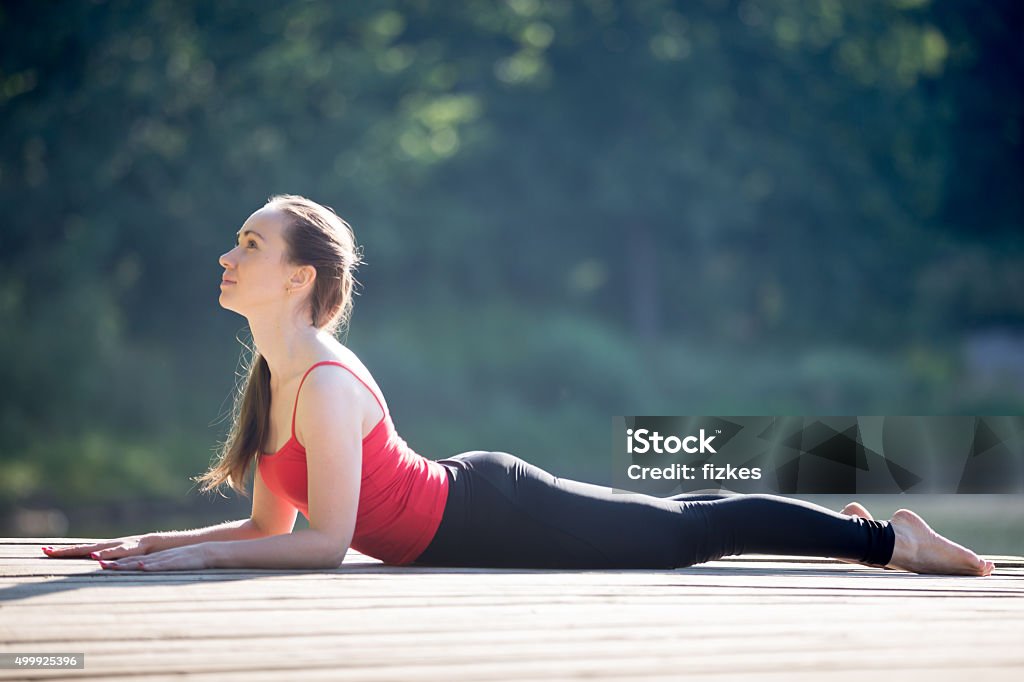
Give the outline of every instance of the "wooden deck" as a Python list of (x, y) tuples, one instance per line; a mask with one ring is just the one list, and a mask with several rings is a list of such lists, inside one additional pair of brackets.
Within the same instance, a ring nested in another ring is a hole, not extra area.
[(609, 680), (868, 680), (873, 679), (934, 680), (1024, 680), (1024, 558), (986, 555), (998, 564), (992, 577), (931, 577), (817, 559), (747, 555), (678, 570), (583, 571), (391, 568), (351, 550), (342, 569), (331, 571), (218, 570), (154, 573), (103, 571), (91, 560), (47, 559), (39, 547), (90, 541), (83, 538), (0, 539), (0, 652), (85, 652), (84, 670), (0, 670), (0, 679), (110, 679), (309, 680), (560, 680), (582, 678)]

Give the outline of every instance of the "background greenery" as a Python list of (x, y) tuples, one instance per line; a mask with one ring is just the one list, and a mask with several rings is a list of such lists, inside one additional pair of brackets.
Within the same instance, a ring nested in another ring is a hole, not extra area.
[(845, 3), (834, 0), (598, 0), (425, 2), (7, 2), (0, 5), (0, 348), (0, 505), (7, 534), (29, 533), (65, 517), (73, 534), (143, 532), (181, 508), (204, 508), (187, 477), (203, 471), (225, 433), (246, 321), (218, 307), (219, 255), (230, 248), (238, 226), (272, 193), (300, 193), (333, 207), (352, 224), (366, 255), (348, 345), (361, 356), (385, 391), (401, 435), (421, 454), (437, 459), (468, 449), (507, 450), (565, 476), (607, 483), (610, 415), (625, 414), (1017, 414), (1024, 405), (1024, 236), (1022, 232), (1022, 8), (1015, 0), (973, 3), (897, 0)]

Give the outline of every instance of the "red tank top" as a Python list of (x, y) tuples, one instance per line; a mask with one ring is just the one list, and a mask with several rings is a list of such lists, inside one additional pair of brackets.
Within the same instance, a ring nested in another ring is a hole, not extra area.
[[(441, 521), (448, 493), (448, 479), (444, 466), (415, 453), (397, 433), (388, 411), (379, 397), (354, 371), (339, 362), (321, 361), (309, 368), (300, 382), (299, 391), (310, 371), (321, 364), (335, 364), (349, 371), (374, 394), (386, 416), (362, 440), (362, 474), (354, 536), (350, 547), (389, 564), (406, 564), (417, 558), (432, 540)], [(297, 393), (292, 422), (291, 437), (277, 453), (261, 453), (258, 459), (259, 472), (268, 489), (297, 508), (308, 519), (308, 502), (306, 452), (295, 436), (295, 415), (298, 397)]]

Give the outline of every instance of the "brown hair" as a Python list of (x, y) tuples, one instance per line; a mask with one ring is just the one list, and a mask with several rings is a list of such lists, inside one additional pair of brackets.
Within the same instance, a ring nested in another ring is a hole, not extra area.
[[(265, 203), (283, 212), (289, 219), (282, 234), (286, 245), (284, 257), (289, 264), (312, 265), (316, 270), (313, 290), (305, 300), (303, 312), (308, 314), (312, 325), (333, 335), (348, 327), (357, 282), (353, 273), (361, 262), (361, 249), (357, 247), (351, 226), (331, 209), (298, 195), (274, 195)], [(208, 492), (227, 482), (230, 487), (244, 496), (249, 497), (244, 481), (250, 465), (259, 453), (269, 430), (270, 390), (270, 372), (266, 361), (257, 349), (252, 349), (251, 360), (247, 366), (244, 388), (236, 391), (232, 413), (233, 423), (229, 436), (218, 453), (219, 459), (205, 474), (191, 479), (200, 484), (200, 492)]]

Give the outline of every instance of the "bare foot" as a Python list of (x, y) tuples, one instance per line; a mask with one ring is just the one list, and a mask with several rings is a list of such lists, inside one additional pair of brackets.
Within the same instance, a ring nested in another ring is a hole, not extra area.
[(867, 519), (873, 520), (873, 516), (863, 506), (856, 502), (851, 502), (839, 512), (846, 515), (856, 516)]
[(990, 575), (994, 568), (994, 563), (980, 558), (972, 551), (943, 537), (932, 530), (920, 516), (907, 509), (898, 509), (890, 520), (896, 536), (893, 554), (888, 567), (924, 574), (939, 574), (985, 576)]
[[(868, 511), (865, 507), (856, 502), (851, 502), (844, 507), (840, 512), (842, 514), (861, 517), (866, 519), (873, 520), (873, 516)], [(837, 560), (847, 563), (859, 564), (872, 567), (880, 567), (875, 564), (870, 564), (853, 560), (842, 559), (837, 557)], [(883, 567), (888, 570), (892, 570), (887, 567)]]

